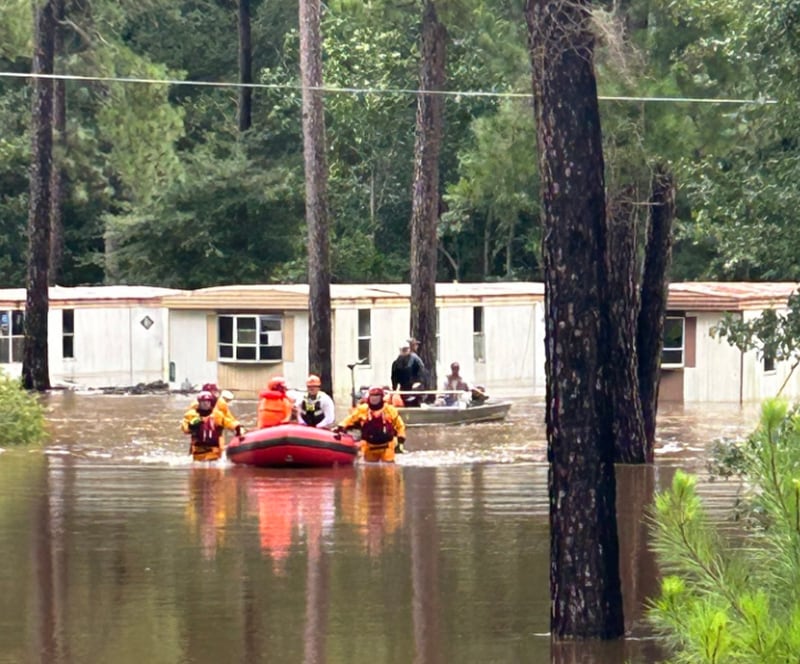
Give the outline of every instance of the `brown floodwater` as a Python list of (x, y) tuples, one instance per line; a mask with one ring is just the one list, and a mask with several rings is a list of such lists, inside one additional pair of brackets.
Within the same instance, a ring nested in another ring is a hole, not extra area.
[[(661, 406), (657, 462), (650, 468), (619, 467), (618, 482), (621, 566), (628, 638), (609, 644), (574, 643), (551, 648), (549, 635), (547, 470), (543, 402), (519, 399), (504, 423), (410, 429), (407, 453), (396, 464), (313, 470), (273, 470), (191, 462), (178, 423), (189, 399), (181, 395), (134, 396), (58, 393), (46, 397), (53, 439), (43, 447), (5, 449), (0, 456), (0, 526), (0, 664), (106, 664), (209, 664), (213, 663), (388, 664), (589, 662), (603, 664), (659, 662), (663, 656), (643, 617), (645, 602), (657, 589), (658, 577), (643, 516), (653, 492), (668, 485), (677, 467), (703, 473), (708, 445), (714, 438), (738, 436), (754, 427), (758, 411), (733, 405)], [(716, 517), (723, 522), (731, 506), (736, 484), (703, 479), (699, 487)], [(234, 401), (233, 410), (247, 426), (255, 421), (255, 401)]]

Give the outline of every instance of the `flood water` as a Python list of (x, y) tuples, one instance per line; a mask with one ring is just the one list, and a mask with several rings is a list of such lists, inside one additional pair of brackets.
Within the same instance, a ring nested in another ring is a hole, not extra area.
[[(705, 449), (714, 438), (738, 436), (754, 427), (758, 411), (731, 405), (661, 406), (657, 463), (651, 468), (618, 468), (619, 524), (628, 639), (610, 644), (575, 644), (551, 650), (549, 635), (547, 474), (543, 402), (518, 400), (504, 423), (410, 429), (406, 453), (396, 464), (313, 470), (275, 470), (190, 462), (178, 422), (190, 399), (183, 395), (116, 396), (58, 393), (46, 397), (53, 438), (42, 448), (4, 450), (0, 461), (0, 660), (1, 664), (204, 664), (208, 663), (387, 664), (591, 662), (601, 664), (660, 662), (663, 656), (643, 620), (643, 604), (659, 583), (642, 515), (653, 491), (667, 487), (677, 467), (704, 472)], [(703, 481), (700, 490), (720, 520), (724, 520), (736, 489), (735, 483)], [(255, 402), (235, 401), (232, 408), (246, 426), (255, 422)]]

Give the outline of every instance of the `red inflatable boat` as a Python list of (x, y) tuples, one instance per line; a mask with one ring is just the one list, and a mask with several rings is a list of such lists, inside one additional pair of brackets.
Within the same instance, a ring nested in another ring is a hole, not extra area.
[(359, 443), (347, 434), (335, 434), (329, 430), (295, 424), (285, 424), (266, 428), (253, 430), (231, 440), (226, 449), (227, 456), (233, 463), (265, 467), (330, 467), (338, 465), (353, 465), (359, 450)]

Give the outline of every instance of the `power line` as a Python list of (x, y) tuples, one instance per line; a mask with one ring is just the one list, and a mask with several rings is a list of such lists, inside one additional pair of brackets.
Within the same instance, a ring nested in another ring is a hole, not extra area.
[[(188, 86), (224, 88), (244, 88), (301, 91), (303, 86), (297, 84), (240, 83), (236, 82), (175, 79), (162, 79), (131, 77), (93, 76), (66, 74), (39, 74), (24, 72), (0, 72), (0, 78), (47, 79), (86, 82), (108, 82), (149, 85)], [(312, 86), (308, 89), (333, 94), (353, 94), (416, 95), (425, 93), (433, 95), (452, 97), (457, 101), (463, 98), (487, 97), (496, 98), (532, 98), (532, 93), (472, 90), (453, 91), (449, 90), (423, 91), (418, 89), (323, 86)], [(604, 101), (676, 103), (735, 104), (771, 105), (776, 104), (776, 100), (763, 98), (757, 99), (643, 96), (607, 96), (599, 95), (598, 99)]]

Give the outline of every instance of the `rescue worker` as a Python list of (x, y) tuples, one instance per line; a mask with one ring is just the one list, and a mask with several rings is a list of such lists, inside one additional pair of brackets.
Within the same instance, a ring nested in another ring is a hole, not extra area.
[[(214, 383), (206, 383), (202, 385), (201, 391), (207, 392), (211, 393), (213, 400), (213, 406), (220, 409), (226, 417), (234, 417), (229, 407), (229, 403), (234, 399), (233, 394), (227, 390), (220, 391), (219, 387)], [(197, 409), (197, 399), (189, 407)]]
[(335, 422), (335, 411), (333, 401), (329, 395), (321, 390), (321, 381), (319, 377), (313, 374), (308, 376), (306, 383), (307, 390), (306, 394), (299, 398), (296, 405), (299, 423), (318, 428), (330, 428)]
[(294, 411), (294, 404), (287, 394), (287, 388), (285, 380), (282, 376), (275, 376), (268, 381), (267, 388), (259, 393), (259, 402), (257, 412), (257, 428), (263, 428), (291, 422)]
[(393, 462), (395, 458), (395, 453), (403, 453), (405, 440), (405, 425), (395, 406), (385, 401), (383, 388), (374, 386), (369, 389), (366, 403), (358, 404), (352, 411), (334, 430), (336, 432), (358, 427), (361, 431), (361, 450), (365, 461), (372, 462), (380, 461)]
[(192, 405), (186, 412), (181, 423), (182, 432), (191, 435), (190, 452), (195, 461), (212, 461), (220, 458), (224, 450), (224, 440), (221, 434), (224, 429), (233, 430), (238, 437), (244, 433), (244, 429), (235, 418), (225, 415), (221, 409), (215, 407), (213, 394), (208, 391), (201, 391), (197, 396), (196, 406)]

